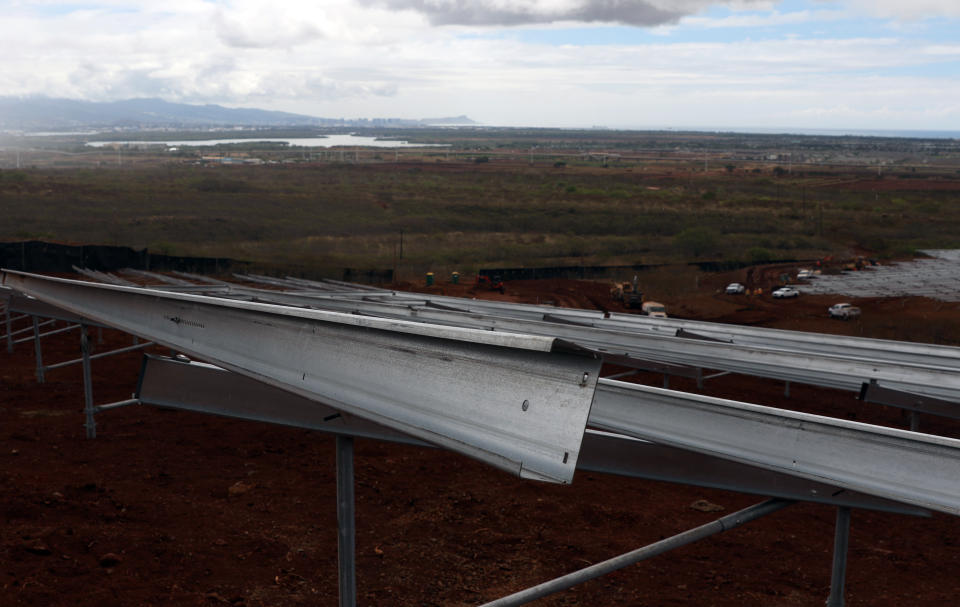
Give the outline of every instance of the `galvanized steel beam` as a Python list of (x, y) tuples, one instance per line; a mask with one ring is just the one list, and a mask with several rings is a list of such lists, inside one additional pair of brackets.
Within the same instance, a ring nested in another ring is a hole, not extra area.
[[(531, 360), (558, 346), (556, 340), (416, 324), (116, 287), (100, 286), (8, 272), (4, 281), (71, 310), (103, 320), (264, 381), (424, 439), (475, 456), (525, 476), (558, 478), (556, 448), (537, 471), (531, 472), (517, 455), (514, 460), (487, 447), (491, 443), (509, 453), (519, 432), (526, 410), (540, 406), (530, 399), (516, 413), (516, 394), (529, 390)], [(960, 511), (957, 488), (957, 441), (878, 428), (751, 405), (664, 391), (604, 380), (592, 422), (609, 430), (898, 501), (955, 513)], [(583, 357), (573, 356), (558, 368), (547, 364), (550, 389), (560, 389), (567, 400), (571, 369), (583, 374)], [(488, 391), (496, 392), (489, 408), (469, 407), (471, 417), (459, 407), (441, 397), (452, 389), (466, 389), (471, 404), (484, 402)], [(576, 412), (584, 419), (573, 426), (578, 450), (588, 403)], [(522, 440), (523, 447), (543, 455), (547, 442)], [(571, 443), (561, 429), (548, 425), (548, 433), (566, 446)], [(466, 440), (464, 445), (437, 430), (437, 426)], [(804, 433), (790, 432), (799, 415)], [(401, 354), (398, 360), (382, 353), (385, 348)], [(386, 374), (366, 386), (369, 374)], [(463, 369), (474, 370), (463, 384)], [(543, 426), (532, 425), (535, 437)], [(727, 346), (705, 342), (696, 346)], [(358, 375), (357, 365), (370, 371)], [(791, 441), (769, 439), (786, 435)], [(337, 353), (324, 352), (332, 344)], [(569, 461), (575, 452), (564, 450)]]
[(556, 339), (427, 325), (184, 294), (89, 283), (4, 271), (3, 284), (69, 311), (156, 342), (301, 395), (486, 462), (523, 477), (562, 483), (572, 479), (601, 363), (592, 353)]
[(366, 314), (377, 317), (416, 320), (428, 323), (472, 327), (490, 331), (508, 331), (555, 337), (576, 342), (605, 354), (625, 355), (637, 358), (739, 373), (858, 392), (862, 382), (876, 379), (893, 388), (960, 402), (960, 369), (855, 357), (791, 351), (784, 349), (684, 339), (671, 335), (639, 334), (599, 327), (599, 322), (590, 327), (437, 309), (433, 307), (410, 307), (394, 304), (348, 301), (317, 300), (312, 306)]
[(914, 364), (922, 366), (960, 368), (960, 349), (949, 346), (795, 331), (734, 325), (674, 318), (650, 318), (642, 315), (563, 308), (549, 306), (475, 300), (434, 295), (397, 292), (390, 295), (382, 294), (373, 298), (382, 303), (392, 302), (431, 306), (476, 314), (503, 316), (529, 320), (549, 320), (637, 334), (675, 335), (679, 329), (746, 346), (754, 346), (799, 352), (834, 355), (861, 359)]
[(207, 363), (174, 359), (146, 354), (144, 360), (135, 396), (142, 404), (189, 410), (237, 418), (299, 427), (337, 434), (422, 445), (430, 445), (397, 431), (304, 397)]
[(102, 326), (78, 315), (36, 299), (15, 291), (10, 295), (9, 304), (11, 310), (23, 313), (32, 316), (60, 320), (72, 323), (78, 324), (82, 323), (94, 326)]
[(137, 284), (109, 273), (79, 267), (75, 265), (72, 267), (75, 272), (99, 282), (103, 283), (116, 285), (137, 286)]
[(834, 355), (855, 358), (960, 369), (960, 348), (940, 345), (846, 336), (768, 328), (742, 326), (674, 318), (656, 319), (635, 315), (612, 313), (609, 318), (596, 321), (595, 326), (632, 332), (668, 335), (679, 330), (685, 330), (746, 346), (756, 346), (798, 352)]
[(124, 268), (121, 272), (123, 273), (136, 275), (144, 279), (152, 280), (160, 283), (164, 285), (185, 286), (197, 286), (196, 283), (154, 272), (130, 268)]
[(875, 380), (863, 384), (858, 398), (865, 402), (897, 407), (915, 412), (920, 412), (955, 419), (960, 419), (960, 403), (940, 400), (926, 396), (887, 388), (880, 385)]
[(739, 402), (601, 379), (590, 418), (591, 425), (606, 430), (812, 480), (900, 502), (956, 515), (960, 514), (960, 440), (883, 427)]
[[(143, 404), (174, 408), (313, 429), (325, 432), (424, 446), (428, 444), (393, 430), (209, 364), (145, 355), (136, 397)], [(587, 429), (576, 469), (708, 487), (782, 498), (916, 515), (929, 514), (925, 510), (846, 490), (840, 487), (813, 481), (609, 432)]]

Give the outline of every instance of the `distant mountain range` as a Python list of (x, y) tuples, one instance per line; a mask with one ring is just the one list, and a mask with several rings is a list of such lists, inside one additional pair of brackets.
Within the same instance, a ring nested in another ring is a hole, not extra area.
[(478, 124), (465, 116), (415, 120), (388, 118), (330, 119), (290, 113), (249, 108), (228, 108), (218, 105), (195, 105), (169, 102), (159, 99), (145, 98), (111, 102), (94, 102), (48, 97), (0, 97), (0, 131), (16, 131), (29, 132), (94, 128), (134, 129), (145, 128), (184, 128), (238, 126), (247, 127), (316, 126), (351, 126), (414, 127), (465, 125)]

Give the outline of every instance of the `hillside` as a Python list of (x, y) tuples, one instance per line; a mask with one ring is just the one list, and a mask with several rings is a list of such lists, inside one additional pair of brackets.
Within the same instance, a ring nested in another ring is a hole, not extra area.
[(230, 108), (214, 104), (200, 105), (174, 103), (155, 98), (143, 98), (109, 102), (100, 102), (44, 97), (0, 97), (0, 131), (19, 131), (30, 132), (56, 130), (71, 130), (87, 128), (176, 128), (226, 126), (395, 126), (412, 127), (430, 125), (462, 125), (475, 123), (465, 116), (416, 120), (392, 118), (372, 119), (336, 119), (252, 108)]

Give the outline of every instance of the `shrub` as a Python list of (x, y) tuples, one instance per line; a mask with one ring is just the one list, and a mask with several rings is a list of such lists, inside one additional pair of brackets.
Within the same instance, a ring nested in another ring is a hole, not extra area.
[(715, 231), (708, 228), (698, 226), (685, 229), (674, 236), (674, 244), (688, 256), (698, 257), (704, 253), (716, 248), (718, 237)]
[(195, 183), (194, 187), (199, 191), (203, 192), (218, 193), (237, 193), (253, 191), (255, 188), (246, 182), (241, 180), (233, 179), (218, 175), (213, 175), (204, 177)]
[(757, 246), (759, 247), (753, 247), (749, 249), (748, 254), (749, 258), (752, 263), (769, 263), (773, 258), (771, 251), (766, 248)]

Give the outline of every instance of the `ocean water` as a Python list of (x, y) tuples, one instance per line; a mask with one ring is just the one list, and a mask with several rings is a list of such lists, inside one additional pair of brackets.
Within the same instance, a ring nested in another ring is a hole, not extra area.
[(642, 130), (658, 130), (693, 132), (758, 134), (806, 135), (811, 136), (859, 136), (893, 138), (950, 139), (960, 139), (960, 130), (903, 130), (881, 129), (860, 129), (854, 128), (848, 129), (826, 128), (822, 129), (802, 127), (678, 127), (662, 128), (648, 127)]

